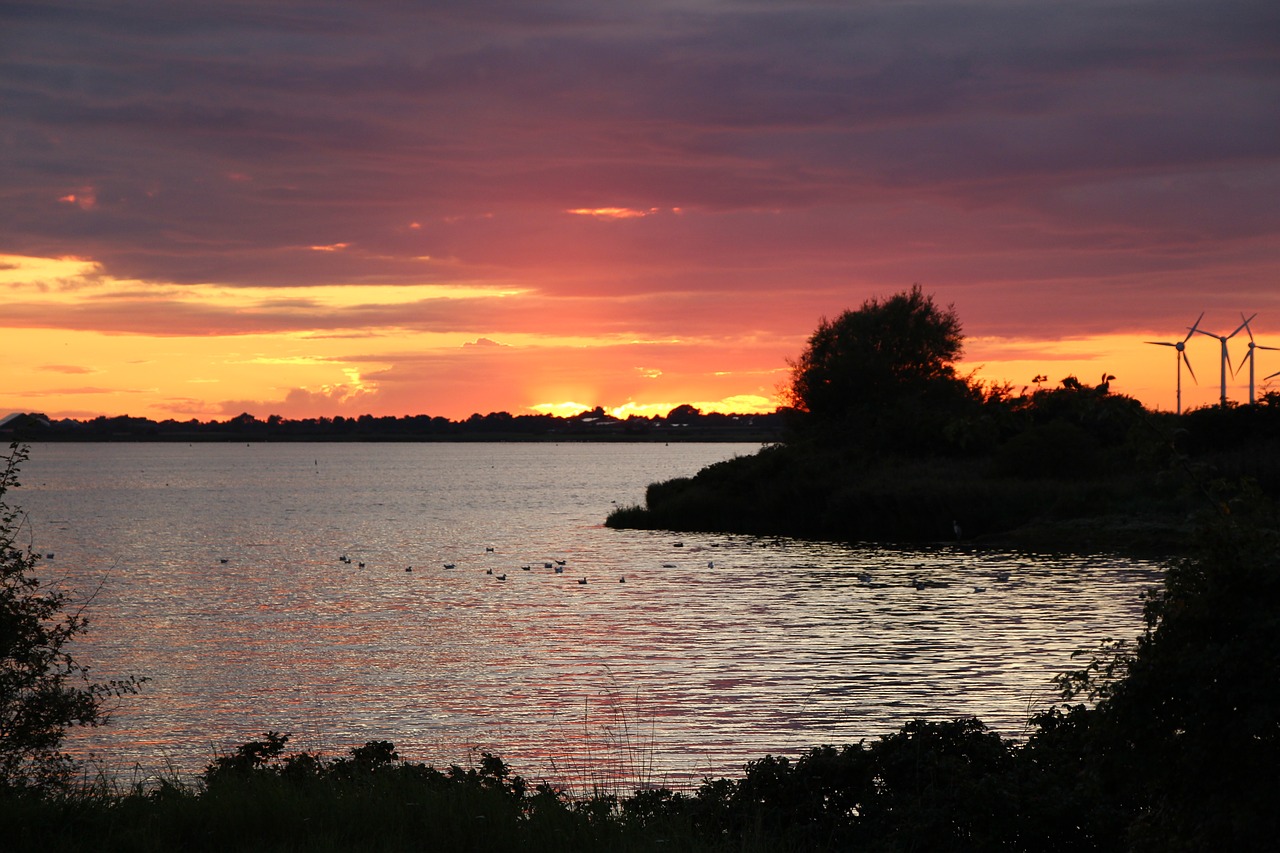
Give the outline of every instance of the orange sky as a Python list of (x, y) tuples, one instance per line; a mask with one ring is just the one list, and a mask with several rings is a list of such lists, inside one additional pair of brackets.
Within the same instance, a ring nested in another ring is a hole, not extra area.
[[(546, 0), (517, 15), (496, 0), (454, 5), (296, 2), (269, 12), (232, 0), (123, 0), (101, 8), (0, 7), (0, 332), (6, 345), (0, 411), (39, 411), (56, 418), (127, 414), (162, 419), (424, 413), (457, 419), (489, 411), (570, 413), (599, 404), (617, 413), (661, 414), (683, 402), (710, 411), (772, 411), (788, 368), (821, 318), (919, 284), (942, 305), (954, 304), (968, 337), (963, 369), (1022, 387), (1035, 376), (1117, 377), (1111, 387), (1158, 408), (1174, 408), (1175, 352), (1143, 340), (1179, 341), (1201, 311), (1207, 331), (1230, 333), (1247, 311), (1259, 344), (1280, 346), (1280, 71), (1272, 6), (1259, 2), (1094, 3), (838, 4)], [(1218, 400), (1218, 342), (1198, 335), (1187, 346), (1198, 384), (1184, 374), (1184, 408)], [(1280, 352), (1258, 351), (1257, 377), (1280, 371)], [(1230, 399), (1247, 399), (1247, 367), (1230, 380)], [(1233, 368), (1247, 351), (1244, 331), (1230, 342)]]
[[(424, 413), (457, 419), (491, 411), (573, 413), (601, 404), (619, 416), (661, 414), (687, 401), (706, 411), (771, 412), (788, 375), (786, 360), (798, 354), (810, 329), (797, 317), (788, 328), (699, 336), (691, 323), (663, 339), (598, 326), (601, 307), (593, 300), (573, 300), (550, 309), (534, 284), (493, 289), (466, 285), (291, 287), (286, 300), (270, 289), (194, 285), (158, 287), (105, 277), (91, 261), (0, 257), (0, 287), (9, 294), (8, 381), (0, 395), (0, 409), (80, 418), (121, 413), (158, 419), (223, 419), (245, 410), (260, 417)], [(1118, 377), (1114, 389), (1168, 410), (1174, 407), (1174, 350), (1144, 345), (1143, 340), (1178, 340), (1186, 329), (1132, 330), (1122, 333), (1044, 340), (1002, 336), (970, 337), (961, 370), (988, 379), (1029, 386), (1035, 374), (1047, 375), (1051, 386), (1069, 374), (1095, 383), (1105, 369)], [(1213, 403), (1218, 397), (1218, 341), (1196, 335), (1186, 347), (1200, 384), (1184, 373), (1184, 407)], [(465, 302), (476, 316), (506, 318), (452, 333), (423, 329), (412, 318), (439, 303)], [(1202, 321), (1204, 328), (1226, 332), (1239, 320), (1221, 312)], [(1247, 398), (1247, 367), (1230, 381), (1229, 393), (1236, 402)], [(1280, 357), (1260, 351), (1257, 378), (1280, 369)], [(1232, 342), (1234, 361), (1246, 352), (1244, 332)]]

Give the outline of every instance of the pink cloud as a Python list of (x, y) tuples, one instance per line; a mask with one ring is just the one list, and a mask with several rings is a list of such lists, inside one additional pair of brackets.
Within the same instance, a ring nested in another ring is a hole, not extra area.
[[(108, 276), (140, 282), (133, 292), (58, 308), (13, 298), (0, 315), (4, 327), (167, 335), (308, 334), (356, 339), (393, 328), (461, 334), (471, 355), (511, 336), (549, 330), (586, 336), (713, 340), (755, 365), (793, 353), (817, 319), (917, 282), (958, 308), (971, 335), (1052, 338), (1177, 326), (1204, 309), (1257, 311), (1280, 322), (1280, 150), (1280, 77), (1274, 9), (1263, 1), (1069, 4), (732, 4), (595, 2), (346, 5), (301, 1), (268, 13), (240, 4), (133, 0), (101, 15), (35, 5), (5, 17), (6, 61), (0, 72), (8, 169), (0, 170), (0, 253), (89, 258)], [(324, 307), (289, 294), (296, 285), (455, 285), (520, 287), (523, 298)], [(165, 294), (174, 283), (279, 288), (279, 297), (254, 306), (189, 305)], [(429, 391), (482, 403), (482, 392), (458, 382)], [(519, 385), (491, 375), (481, 386), (519, 396)], [(631, 377), (642, 362), (612, 365)]]

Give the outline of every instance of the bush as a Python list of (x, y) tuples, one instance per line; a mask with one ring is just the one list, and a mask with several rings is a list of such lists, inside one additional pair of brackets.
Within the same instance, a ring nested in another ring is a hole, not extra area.
[(23, 513), (5, 503), (6, 493), (17, 486), (19, 465), (27, 458), (26, 449), (14, 443), (0, 467), (0, 792), (30, 789), (45, 791), (64, 787), (74, 775), (78, 764), (60, 749), (69, 726), (103, 726), (108, 720), (106, 702), (110, 697), (136, 692), (140, 679), (96, 683), (90, 680), (88, 669), (73, 658), (67, 647), (89, 625), (80, 605), (61, 589), (46, 587), (35, 574), (39, 556), (16, 541), (23, 524)]

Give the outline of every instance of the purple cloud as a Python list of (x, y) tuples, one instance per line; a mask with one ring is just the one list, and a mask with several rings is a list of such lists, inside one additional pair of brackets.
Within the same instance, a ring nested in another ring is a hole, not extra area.
[[(6, 4), (0, 11), (0, 253), (99, 260), (107, 274), (150, 282), (240, 285), (524, 283), (547, 297), (612, 299), (672, 293), (708, 312), (742, 297), (805, 330), (816, 316), (916, 281), (944, 292), (983, 328), (1110, 329), (1132, 321), (1132, 310), (1167, 318), (1198, 305), (1208, 282), (1230, 281), (1238, 298), (1259, 310), (1277, 306), (1280, 157), (1280, 8), (1263, 0), (1079, 3), (753, 4), (577, 2), (522, 3), (244, 2), (125, 0), (115, 3)], [(272, 330), (298, 326), (284, 308), (198, 319), (213, 329)], [(607, 223), (563, 214), (566, 208), (661, 209), (664, 214)], [(124, 314), (92, 305), (65, 316), (70, 327), (129, 322)], [(672, 318), (654, 299), (632, 305), (625, 314), (638, 329)], [(606, 327), (625, 312), (601, 309)]]

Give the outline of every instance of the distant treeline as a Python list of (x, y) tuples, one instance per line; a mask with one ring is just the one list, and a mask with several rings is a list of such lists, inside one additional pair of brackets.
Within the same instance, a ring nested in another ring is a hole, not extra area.
[(784, 413), (752, 414), (704, 413), (692, 405), (680, 405), (664, 416), (615, 418), (599, 407), (568, 418), (543, 414), (513, 415), (506, 412), (475, 414), (459, 422), (431, 415), (332, 417), (289, 419), (273, 414), (262, 420), (246, 412), (225, 421), (171, 420), (156, 421), (138, 416), (97, 417), (88, 420), (52, 419), (40, 413), (14, 414), (0, 421), (0, 441), (378, 441), (401, 442), (430, 441), (704, 441), (765, 442), (777, 440), (782, 430)]

